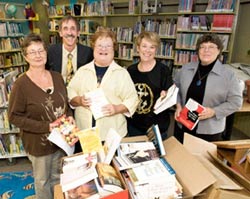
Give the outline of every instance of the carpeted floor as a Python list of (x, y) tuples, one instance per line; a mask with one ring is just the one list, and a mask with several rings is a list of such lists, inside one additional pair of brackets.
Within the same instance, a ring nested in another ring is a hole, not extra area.
[(3, 199), (31, 199), (35, 198), (34, 181), (33, 175), (32, 171), (21, 171), (17, 172), (4, 172), (0, 173), (0, 198)]

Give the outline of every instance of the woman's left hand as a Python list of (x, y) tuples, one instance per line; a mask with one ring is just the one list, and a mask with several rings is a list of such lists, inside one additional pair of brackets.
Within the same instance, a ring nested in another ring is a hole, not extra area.
[(215, 116), (215, 112), (214, 109), (207, 107), (205, 107), (204, 111), (201, 111), (203, 112), (199, 114), (199, 120), (203, 120), (211, 118)]

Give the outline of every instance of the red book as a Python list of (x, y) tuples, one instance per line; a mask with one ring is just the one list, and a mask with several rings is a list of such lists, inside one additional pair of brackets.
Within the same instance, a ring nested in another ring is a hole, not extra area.
[(190, 98), (189, 99), (188, 101), (181, 111), (179, 117), (177, 119), (178, 121), (188, 128), (188, 129), (193, 130), (198, 123), (199, 121), (198, 117), (199, 113), (201, 113), (205, 108), (197, 102)]
[(234, 17), (234, 15), (229, 15), (231, 14), (225, 15), (221, 15), (217, 14), (219, 15), (214, 15), (213, 17), (213, 21), (212, 30), (217, 31), (231, 31), (232, 29)]

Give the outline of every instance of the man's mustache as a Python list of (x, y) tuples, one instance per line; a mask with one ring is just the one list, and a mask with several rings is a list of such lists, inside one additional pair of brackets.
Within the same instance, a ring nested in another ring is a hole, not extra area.
[(71, 34), (69, 35), (63, 36), (66, 38), (71, 38), (69, 37), (76, 38), (76, 36)]

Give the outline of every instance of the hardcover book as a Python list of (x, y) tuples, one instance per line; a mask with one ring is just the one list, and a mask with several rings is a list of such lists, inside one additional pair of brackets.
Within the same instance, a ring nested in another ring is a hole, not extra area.
[(103, 188), (105, 192), (106, 191), (113, 193), (119, 192), (123, 190), (124, 190), (122, 184), (122, 183), (119, 176), (117, 172), (111, 165), (104, 163), (97, 162), (96, 168), (98, 175), (98, 177), (102, 190)]
[(188, 129), (193, 130), (198, 123), (199, 121), (199, 113), (201, 113), (204, 109), (204, 107), (194, 100), (190, 98), (189, 99), (186, 104), (181, 111), (179, 117), (177, 119), (178, 121), (188, 128)]

